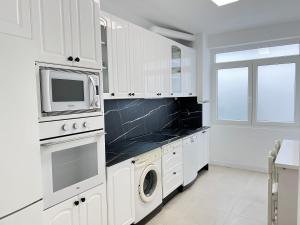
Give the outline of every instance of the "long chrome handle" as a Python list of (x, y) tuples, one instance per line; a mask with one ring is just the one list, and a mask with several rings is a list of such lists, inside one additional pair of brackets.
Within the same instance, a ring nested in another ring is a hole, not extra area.
[(92, 132), (92, 134), (87, 134), (89, 135), (84, 134), (80, 136), (78, 134), (76, 138), (71, 138), (67, 137), (57, 138), (56, 140), (52, 141), (46, 141), (41, 143), (41, 146), (50, 146), (59, 144), (66, 143), (79, 140), (93, 137), (98, 136), (104, 135), (106, 133), (103, 131), (99, 131), (95, 132)]
[(95, 104), (96, 98), (96, 86), (94, 81), (92, 77), (90, 76), (89, 75), (89, 80), (90, 80), (93, 87), (93, 99), (91, 105), (92, 106), (96, 105)]

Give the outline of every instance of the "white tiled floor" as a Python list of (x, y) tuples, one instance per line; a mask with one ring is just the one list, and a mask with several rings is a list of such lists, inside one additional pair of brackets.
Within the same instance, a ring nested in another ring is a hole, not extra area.
[(266, 174), (222, 167), (210, 166), (209, 172), (203, 172), (193, 186), (184, 192), (179, 194), (166, 205), (159, 214), (146, 224), (149, 225), (267, 225), (267, 176)]

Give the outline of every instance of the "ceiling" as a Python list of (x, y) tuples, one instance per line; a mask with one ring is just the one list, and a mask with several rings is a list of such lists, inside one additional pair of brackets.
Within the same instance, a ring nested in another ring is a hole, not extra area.
[(128, 15), (132, 14), (135, 18), (139, 17), (154, 24), (177, 29), (196, 34), (201, 32), (210, 33), (218, 33), (273, 24), (291, 21), (300, 20), (300, 0), (240, 0), (239, 2), (220, 7), (218, 7), (210, 0), (102, 0), (102, 5), (104, 10), (109, 9), (122, 13), (123, 12)]

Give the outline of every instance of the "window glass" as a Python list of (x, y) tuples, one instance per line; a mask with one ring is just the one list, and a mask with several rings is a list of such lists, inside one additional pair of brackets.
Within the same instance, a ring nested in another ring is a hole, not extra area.
[(298, 55), (300, 54), (300, 45), (298, 44), (290, 44), (292, 45), (287, 45), (271, 47), (262, 48), (254, 49), (239, 51), (229, 52), (216, 54), (216, 63), (234, 62), (239, 61), (250, 60), (268, 58), (287, 56)]
[(270, 122), (287, 123), (291, 123), (295, 121), (295, 108), (296, 68), (296, 63), (289, 63), (291, 64), (286, 64), (268, 65), (258, 66), (257, 71), (257, 108), (256, 113), (258, 122)]
[(217, 116), (218, 120), (241, 121), (248, 121), (248, 75), (249, 71), (247, 66), (243, 68), (221, 69), (217, 71)]

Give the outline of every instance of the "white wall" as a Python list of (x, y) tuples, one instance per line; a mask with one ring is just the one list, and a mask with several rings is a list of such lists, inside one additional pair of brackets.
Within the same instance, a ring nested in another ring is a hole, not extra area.
[[(267, 153), (271, 150), (275, 140), (278, 139), (300, 139), (300, 128), (261, 127), (256, 127), (246, 126), (248, 127), (219, 125), (212, 124), (211, 127), (210, 159), (212, 164), (222, 165), (253, 170), (263, 171), (267, 171)], [(259, 44), (264, 42), (279, 41), (291, 39), (298, 39), (300, 36), (300, 21), (294, 22), (268, 26), (219, 34), (209, 35), (208, 37), (207, 44), (210, 49), (213, 49), (229, 47), (255, 44)], [(215, 101), (211, 99), (212, 105)]]

